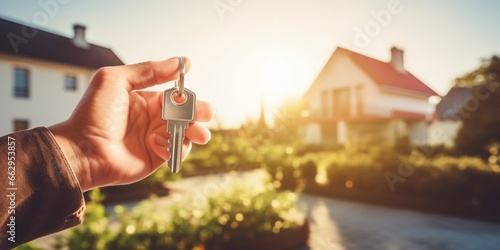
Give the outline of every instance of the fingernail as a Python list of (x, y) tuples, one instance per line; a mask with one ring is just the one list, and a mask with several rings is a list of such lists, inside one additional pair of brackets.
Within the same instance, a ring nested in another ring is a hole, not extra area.
[(159, 146), (164, 147), (168, 147), (168, 140), (165, 138), (157, 134), (155, 134), (155, 143)]

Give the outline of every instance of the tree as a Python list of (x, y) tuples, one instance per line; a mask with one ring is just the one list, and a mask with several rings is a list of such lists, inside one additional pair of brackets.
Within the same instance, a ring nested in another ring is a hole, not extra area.
[(484, 85), (487, 83), (496, 82), (498, 83), (500, 80), (500, 57), (495, 55), (490, 58), (481, 60), (481, 64), (478, 69), (472, 71), (467, 73), (462, 76), (455, 79), (454, 84), (455, 87), (472, 87)]
[(280, 142), (287, 142), (294, 141), (298, 139), (298, 134), (301, 123), (300, 121), (302, 118), (304, 110), (306, 110), (305, 104), (299, 100), (295, 99), (287, 99), (278, 109), (275, 114), (274, 125), (274, 130), (276, 133), (276, 140)]
[(462, 87), (472, 87), (471, 95), (465, 100), (459, 112), (459, 116), (462, 122), (462, 126), (457, 135), (455, 142), (455, 151), (461, 155), (472, 155), (481, 156), (484, 160), (489, 157), (488, 146), (496, 142), (500, 142), (500, 56), (493, 56), (489, 59), (483, 59), (479, 68), (460, 77), (455, 80), (455, 86)]

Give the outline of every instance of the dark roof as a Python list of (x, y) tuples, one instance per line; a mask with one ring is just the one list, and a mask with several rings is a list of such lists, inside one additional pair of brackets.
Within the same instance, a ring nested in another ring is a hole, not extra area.
[(442, 99), (436, 107), (436, 112), (439, 119), (444, 120), (458, 120), (460, 117), (460, 113), (459, 115), (460, 110), (464, 105), (469, 98), (473, 96), (472, 88), (468, 87), (453, 87)]
[[(72, 39), (41, 30), (38, 30), (24, 25), (0, 18), (0, 53), (3, 53), (44, 60), (95, 69), (105, 66), (123, 65), (123, 63), (111, 49), (92, 44), (87, 48), (81, 48), (74, 45)], [(27, 35), (33, 37), (24, 37), (23, 30)], [(37, 30), (34, 36), (32, 34), (33, 30)]]
[(403, 72), (397, 71), (389, 62), (383, 62), (367, 56), (342, 48), (338, 47), (338, 52), (346, 55), (353, 61), (378, 84), (390, 87), (412, 91), (431, 96), (438, 94), (408, 71)]

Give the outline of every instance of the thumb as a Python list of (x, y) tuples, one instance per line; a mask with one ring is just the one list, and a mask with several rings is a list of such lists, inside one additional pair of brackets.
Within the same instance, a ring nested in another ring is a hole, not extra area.
[[(162, 61), (151, 61), (130, 65), (119, 66), (116, 68), (127, 80), (127, 88), (129, 91), (141, 89), (159, 84), (178, 79), (180, 68), (179, 58), (175, 57)], [(190, 67), (190, 60), (183, 56), (186, 73)]]

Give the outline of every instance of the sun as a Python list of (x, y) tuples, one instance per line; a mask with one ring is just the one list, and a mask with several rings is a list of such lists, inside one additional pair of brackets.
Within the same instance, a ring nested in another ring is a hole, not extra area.
[(287, 99), (298, 95), (297, 90), (294, 86), (293, 78), (294, 78), (298, 71), (293, 64), (284, 60), (276, 59), (265, 60), (260, 66), (258, 81), (258, 84), (260, 92), (260, 97), (265, 109), (266, 120), (271, 124), (274, 119), (274, 115)]
[(262, 87), (266, 90), (273, 93), (280, 92), (286, 92), (287, 89), (285, 85), (288, 74), (291, 74), (290, 66), (282, 63), (276, 63), (266, 62), (262, 74), (263, 79), (263, 83), (264, 83)]

